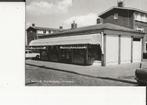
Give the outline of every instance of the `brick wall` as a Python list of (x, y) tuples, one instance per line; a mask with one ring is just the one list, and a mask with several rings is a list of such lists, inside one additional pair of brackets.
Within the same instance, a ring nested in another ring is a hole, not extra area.
[[(122, 26), (130, 28), (133, 28), (133, 12), (126, 10), (118, 10), (114, 9), (113, 11), (109, 11), (108, 13), (103, 16), (103, 22), (106, 23), (110, 23)], [(118, 19), (114, 19), (114, 13), (118, 13)]]
[(37, 39), (36, 32), (37, 31), (33, 30), (29, 29), (31, 30), (27, 30), (27, 45), (29, 45), (29, 44), (32, 40)]

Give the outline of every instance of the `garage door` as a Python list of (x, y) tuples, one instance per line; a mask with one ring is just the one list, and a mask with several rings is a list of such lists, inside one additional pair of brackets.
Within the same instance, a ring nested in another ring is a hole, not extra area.
[(110, 36), (106, 36), (106, 65), (118, 64), (118, 50), (119, 40), (118, 36), (108, 35)]
[(121, 37), (121, 44), (120, 48), (121, 46), (120, 53), (120, 61), (121, 65), (123, 63), (130, 63), (131, 61), (131, 37)]
[(141, 49), (142, 51), (141, 45), (142, 47), (141, 39), (139, 39), (135, 38), (134, 40), (133, 38), (133, 62), (141, 62), (141, 51), (142, 53)]

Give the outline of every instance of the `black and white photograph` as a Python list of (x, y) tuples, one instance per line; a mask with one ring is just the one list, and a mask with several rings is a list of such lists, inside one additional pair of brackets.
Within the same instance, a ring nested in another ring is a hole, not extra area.
[(25, 21), (25, 86), (146, 86), (147, 84), (147, 5), (147, 0), (26, 0)]
[(1, 0), (0, 3), (0, 51), (0, 105), (146, 105), (146, 96), (147, 90), (146, 86), (147, 76), (147, 35), (147, 6), (146, 8), (147, 0)]

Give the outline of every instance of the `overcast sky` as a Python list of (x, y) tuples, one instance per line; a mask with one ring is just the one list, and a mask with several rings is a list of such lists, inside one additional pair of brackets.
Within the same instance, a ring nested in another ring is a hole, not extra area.
[[(26, 0), (26, 27), (27, 27), (33, 23), (35, 23), (37, 27), (38, 26), (54, 28), (59, 28), (59, 26), (63, 26), (65, 28), (69, 28), (73, 20), (75, 20), (79, 27), (83, 26), (96, 24), (96, 18), (99, 16), (97, 15), (103, 12), (103, 11), (108, 9), (112, 7), (117, 5), (117, 0)], [(147, 0), (124, 0), (125, 5), (126, 7), (130, 7), (137, 8), (142, 10), (147, 11)]]

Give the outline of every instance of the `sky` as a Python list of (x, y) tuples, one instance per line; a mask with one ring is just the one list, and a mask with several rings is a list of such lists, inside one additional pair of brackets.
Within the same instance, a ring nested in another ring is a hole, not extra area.
[[(96, 24), (96, 20), (99, 14), (113, 6), (117, 6), (117, 1), (120, 1), (118, 0), (26, 0), (26, 28), (30, 26), (33, 22), (36, 26), (44, 27), (57, 28), (59, 28), (59, 26), (63, 26), (63, 28), (70, 28), (71, 24), (73, 21), (74, 19), (78, 26), (79, 27), (85, 26), (89, 25), (93, 25)], [(147, 0), (123, 0), (125, 5), (125, 7), (131, 7), (147, 11)]]

